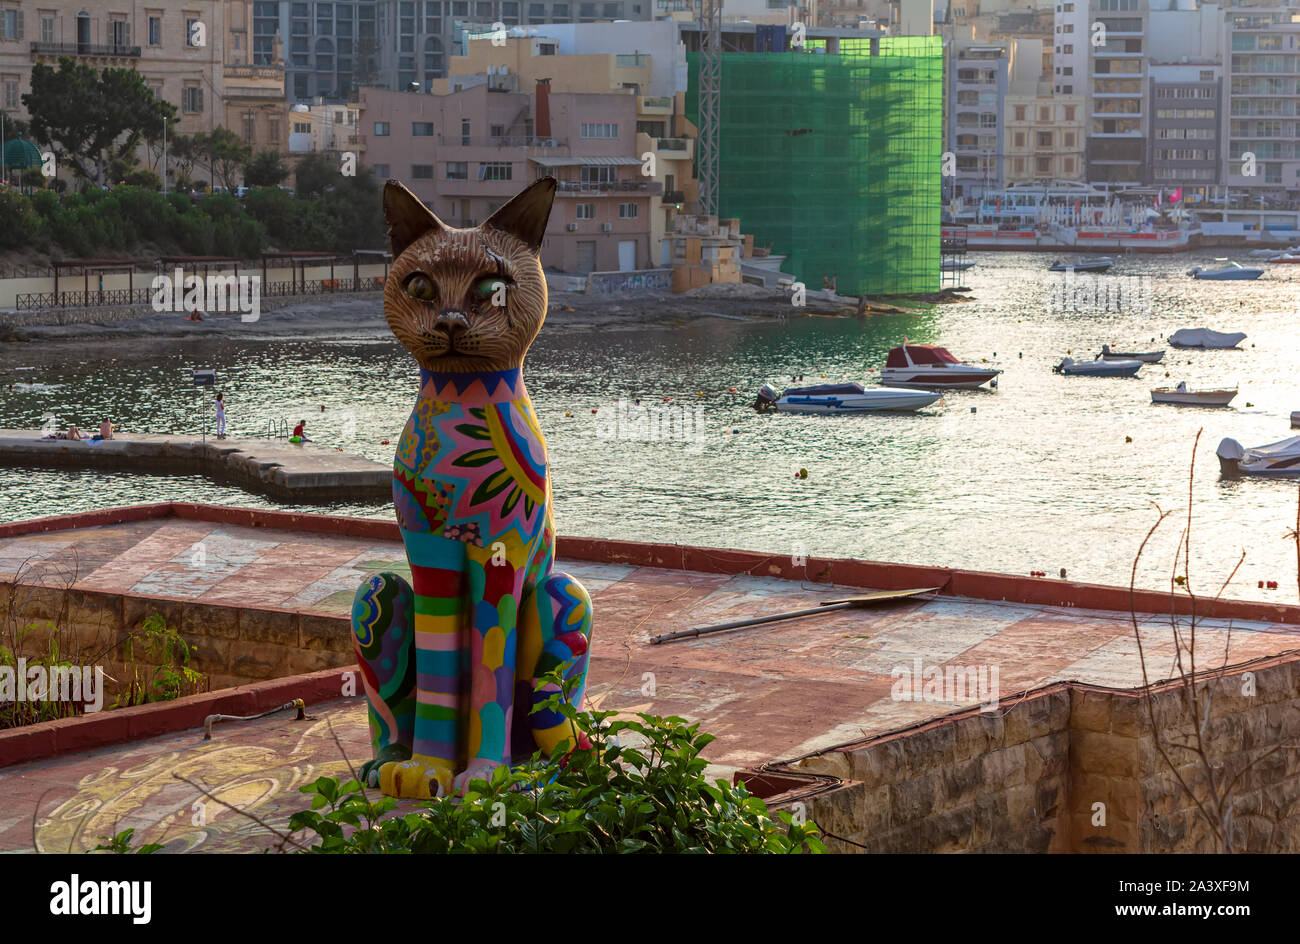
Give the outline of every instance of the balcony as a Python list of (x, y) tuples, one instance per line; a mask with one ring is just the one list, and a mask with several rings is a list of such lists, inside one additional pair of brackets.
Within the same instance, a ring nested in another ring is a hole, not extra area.
[(659, 155), (668, 160), (690, 160), (693, 156), (693, 139), (685, 138), (655, 138), (655, 148)]
[(223, 67), (223, 71), (226, 78), (254, 78), (271, 79), (283, 81), (284, 77), (284, 71), (282, 67), (234, 64), (228, 64)]
[(283, 86), (271, 87), (250, 87), (228, 86), (225, 91), (225, 98), (230, 99), (252, 98), (261, 99), (271, 99), (284, 100), (285, 96)]
[(645, 115), (671, 115), (673, 111), (673, 100), (669, 97), (641, 96), (638, 102), (638, 113)]
[(523, 136), (481, 136), (437, 135), (438, 145), (445, 147), (485, 147), (508, 148), (568, 148), (568, 140), (549, 137)]
[(663, 183), (656, 181), (630, 179), (608, 182), (588, 182), (563, 180), (558, 182), (557, 193), (561, 196), (614, 196), (637, 195), (657, 195), (663, 193)]
[(662, 199), (663, 204), (682, 204), (686, 202), (685, 196), (685, 192), (681, 190), (669, 190), (664, 192)]
[(78, 56), (108, 58), (140, 58), (142, 47), (113, 44), (62, 43), (32, 42), (30, 53), (34, 56)]

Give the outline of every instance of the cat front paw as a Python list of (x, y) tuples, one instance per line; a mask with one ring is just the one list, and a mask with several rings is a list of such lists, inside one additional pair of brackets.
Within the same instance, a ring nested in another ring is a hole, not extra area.
[(464, 793), (468, 788), (471, 781), (480, 779), (490, 781), (495, 770), (499, 767), (504, 766), (502, 762), (479, 759), (474, 759), (469, 764), (466, 769), (455, 777), (455, 788), (458, 793)]
[(448, 796), (451, 792), (454, 771), (450, 763), (435, 758), (425, 757), (413, 757), (408, 760), (384, 763), (379, 769), (379, 787), (385, 795), (399, 798), (418, 799), (430, 799)]
[(408, 760), (411, 756), (411, 749), (409, 745), (399, 744), (390, 744), (380, 749), (376, 754), (375, 758), (362, 764), (359, 771), (359, 778), (364, 785), (373, 788), (380, 787), (380, 771), (383, 766), (391, 762)]

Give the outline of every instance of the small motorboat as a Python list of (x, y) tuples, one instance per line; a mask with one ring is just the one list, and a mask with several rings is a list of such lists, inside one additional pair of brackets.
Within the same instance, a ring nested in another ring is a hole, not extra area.
[(1151, 390), (1152, 402), (1182, 405), (1193, 405), (1207, 407), (1221, 407), (1229, 405), (1238, 393), (1237, 389), (1216, 389), (1194, 390), (1189, 389), (1185, 382), (1181, 382), (1174, 388), (1158, 388)]
[(1141, 360), (1110, 360), (1076, 361), (1070, 357), (1066, 357), (1052, 370), (1060, 374), (1075, 376), (1128, 377), (1135, 376), (1143, 365)]
[(1270, 257), (1265, 260), (1271, 264), (1293, 264), (1300, 263), (1300, 254), (1295, 254), (1288, 251)]
[(867, 389), (857, 383), (827, 384), (785, 389), (780, 395), (767, 383), (760, 389), (754, 408), (759, 412), (777, 411), (795, 413), (848, 413), (874, 411), (914, 411), (930, 405), (940, 399), (940, 393), (886, 387)]
[(1257, 279), (1264, 274), (1264, 270), (1259, 268), (1245, 267), (1225, 259), (1215, 259), (1220, 265), (1213, 268), (1208, 268), (1198, 265), (1187, 270), (1187, 275), (1204, 280), (1250, 280)]
[(1268, 445), (1246, 449), (1236, 439), (1226, 438), (1222, 440), (1216, 451), (1223, 475), (1234, 475), (1243, 474), (1292, 476), (1300, 474), (1300, 436), (1296, 436)]
[(944, 348), (932, 345), (905, 343), (890, 350), (880, 376), (882, 384), (890, 387), (928, 389), (974, 389), (996, 378), (1002, 371), (994, 368), (969, 364), (961, 361)]
[(977, 263), (969, 261), (946, 260), (941, 263), (941, 271), (946, 272), (964, 271), (974, 267)]
[(1113, 258), (1106, 256), (1100, 257), (1086, 257), (1076, 261), (1069, 262), (1059, 259), (1054, 260), (1049, 267), (1049, 271), (1058, 272), (1068, 271), (1081, 272), (1105, 272), (1115, 264)]
[(1235, 348), (1248, 336), (1242, 332), (1219, 332), (1203, 328), (1186, 328), (1180, 329), (1169, 336), (1168, 340), (1171, 345), (1178, 348), (1227, 349)]
[(1138, 353), (1124, 353), (1112, 352), (1108, 344), (1104, 344), (1101, 352), (1100, 359), (1109, 360), (1137, 360), (1147, 364), (1157, 364), (1161, 362), (1165, 353), (1163, 350), (1159, 351)]

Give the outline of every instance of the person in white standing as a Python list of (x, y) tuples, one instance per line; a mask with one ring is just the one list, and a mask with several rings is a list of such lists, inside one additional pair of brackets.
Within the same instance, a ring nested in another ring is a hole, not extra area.
[(224, 393), (220, 391), (217, 396), (216, 402), (217, 424), (216, 428), (217, 438), (225, 438), (226, 418), (225, 412)]

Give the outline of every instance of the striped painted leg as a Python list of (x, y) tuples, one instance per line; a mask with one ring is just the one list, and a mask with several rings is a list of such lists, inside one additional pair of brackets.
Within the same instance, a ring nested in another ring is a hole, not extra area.
[[(542, 676), (564, 665), (563, 678), (577, 681), (570, 694), (570, 703), (581, 710), (585, 693), (592, 626), (592, 608), (590, 598), (584, 587), (569, 575), (557, 571), (548, 576), (525, 596), (519, 620), (519, 673), (529, 672), (527, 691), (530, 700), (519, 705), (520, 713), (528, 712), (560, 689), (554, 683), (543, 683)], [(549, 756), (563, 739), (571, 746), (584, 749), (590, 745), (584, 733), (574, 731), (567, 720), (556, 711), (542, 709), (528, 715), (528, 722), (535, 745)]]
[(361, 766), (363, 782), (377, 787), (379, 766), (387, 762), (407, 759), (411, 756), (416, 711), (414, 641), (414, 594), (410, 585), (399, 575), (386, 572), (372, 575), (360, 586), (354, 598), (351, 614), (353, 640), (369, 708), (369, 721), (374, 758)]

